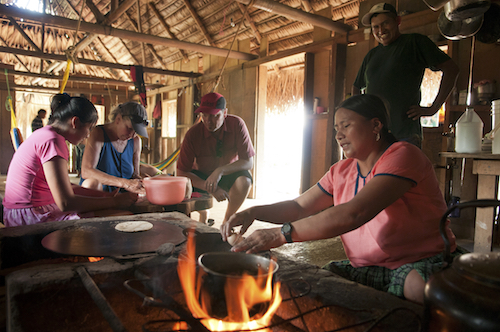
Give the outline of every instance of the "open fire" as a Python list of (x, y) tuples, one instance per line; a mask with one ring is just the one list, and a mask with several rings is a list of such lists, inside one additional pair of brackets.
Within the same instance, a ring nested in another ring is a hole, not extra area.
[[(273, 284), (273, 273), (268, 273), (261, 266), (256, 277), (246, 273), (237, 278), (227, 278), (224, 287), (224, 293), (227, 316), (223, 318), (213, 317), (210, 298), (211, 294), (203, 285), (203, 271), (197, 273), (197, 266), (195, 250), (194, 232), (190, 231), (188, 237), (184, 258), (178, 260), (178, 275), (183, 289), (187, 304), (193, 316), (197, 318), (211, 331), (237, 331), (241, 330), (264, 331), (270, 331), (267, 327), (281, 302), (279, 281)], [(263, 313), (254, 313), (256, 307), (261, 308), (264, 302), (266, 305)], [(261, 277), (267, 274), (264, 279)]]

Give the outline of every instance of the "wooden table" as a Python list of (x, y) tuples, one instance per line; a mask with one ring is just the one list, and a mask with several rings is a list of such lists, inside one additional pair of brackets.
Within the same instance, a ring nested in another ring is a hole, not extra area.
[(209, 209), (213, 206), (213, 196), (204, 194), (200, 197), (185, 200), (178, 204), (161, 206), (153, 204), (146, 200), (137, 203), (131, 206), (129, 210), (135, 214), (144, 213), (171, 212), (177, 211), (183, 213), (188, 216), (190, 216), (191, 212)]
[[(440, 152), (441, 157), (454, 159), (461, 158), (469, 158), (473, 160), (473, 168), (472, 173), (478, 175), (477, 190), (477, 199), (498, 199), (498, 176), (500, 176), (500, 154), (483, 153), (471, 154), (467, 153), (445, 152)], [(494, 208), (476, 208), (474, 240), (474, 252), (491, 252), (493, 243), (494, 212)]]

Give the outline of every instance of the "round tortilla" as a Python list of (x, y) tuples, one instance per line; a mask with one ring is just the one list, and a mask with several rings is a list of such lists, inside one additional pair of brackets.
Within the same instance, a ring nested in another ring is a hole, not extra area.
[(126, 221), (128, 222), (124, 222), (118, 223), (115, 227), (116, 231), (127, 232), (140, 232), (149, 230), (153, 228), (153, 224), (149, 222), (145, 221)]

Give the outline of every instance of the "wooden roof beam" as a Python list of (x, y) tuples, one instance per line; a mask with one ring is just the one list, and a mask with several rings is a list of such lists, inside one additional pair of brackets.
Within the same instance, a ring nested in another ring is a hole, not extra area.
[(210, 45), (215, 47), (215, 44), (209, 34), (200, 18), (192, 5), (189, 1), (190, 0), (184, 0), (184, 2), (195, 22), (207, 41)]
[[(165, 20), (160, 13), (153, 2), (148, 2), (148, 4), (150, 8), (168, 35), (171, 39), (178, 40), (178, 38), (173, 34)], [(185, 62), (189, 62), (189, 57), (185, 51), (180, 49), (179, 51), (181, 55)]]
[[(16, 54), (12, 54), (25, 69), (29, 72), (30, 72), (30, 71), (26, 65), (24, 63)], [(0, 35), (0, 39), (8, 48), (9, 46), (6, 41), (7, 40), (3, 39)]]
[[(145, 34), (140, 34), (136, 32), (127, 30), (114, 28), (110, 26), (104, 26), (87, 22), (81, 22), (80, 30), (89, 33), (101, 35), (113, 36), (119, 38), (124, 38), (130, 40), (155, 44), (187, 50), (190, 50), (204, 54), (209, 54), (222, 57), (228, 56), (228, 50), (226, 49), (203, 45), (156, 36)], [(43, 23), (49, 26), (69, 29), (70, 30), (76, 30), (76, 21), (62, 17), (37, 13), (26, 10), (19, 9), (12, 6), (0, 5), (0, 15), (18, 17), (22, 17), (26, 20), (31, 20), (39, 23)], [(258, 58), (256, 55), (238, 51), (231, 51), (229, 57), (233, 59), (246, 60), (252, 60)]]
[(309, 0), (301, 0), (302, 5), (304, 8), (306, 12), (310, 13), (314, 13), (314, 9), (313, 11), (312, 6)]
[[(46, 53), (14, 48), (0, 46), (0, 52), (12, 54), (16, 54), (26, 56), (30, 56), (38, 58), (48, 59), (56, 61), (66, 61), (66, 56), (57, 54), (50, 54)], [(192, 77), (192, 78), (201, 76), (200, 73), (165, 70), (157, 68), (145, 67), (142, 70), (146, 73), (153, 73), (161, 75), (167, 75), (181, 77)], [(77, 58), (78, 63), (85, 65), (88, 65), (100, 67), (106, 67), (125, 70), (130, 70), (130, 65), (125, 65), (116, 63), (112, 63), (103, 61), (98, 61), (90, 60), (82, 58)]]
[[(134, 86), (134, 84), (131, 80), (130, 82), (104, 78), (87, 76), (74, 76), (69, 75), (68, 81), (82, 82), (86, 83), (97, 84), (106, 84), (122, 86)], [(64, 76), (57, 75), (43, 74), (27, 72), (17, 71), (13, 71), (9, 71), (8, 74), (15, 75), (23, 76), (40, 78), (52, 80), (57, 80), (62, 81)]]
[(238, 2), (239, 3), (237, 3), (239, 7), (241, 12), (243, 13), (244, 17), (249, 23), (252, 31), (258, 42), (259, 45), (261, 42), (262, 37), (260, 33), (256, 27), (252, 19), (248, 13), (248, 12), (242, 4)]
[[(117, 9), (113, 12), (107, 14), (102, 22), (97, 22), (104, 26), (109, 25), (115, 21), (133, 5), (135, 4), (136, 0), (124, 0)], [(75, 55), (82, 51), (85, 47), (89, 46), (92, 41), (96, 38), (97, 34), (93, 33), (89, 33), (86, 37), (79, 41), (75, 48)]]
[[(153, 56), (159, 63), (162, 68), (166, 70), (166, 66), (163, 60), (156, 52), (154, 48), (151, 44), (147, 44), (147, 46), (150, 52)], [(128, 13), (125, 13), (126, 16), (129, 22), (134, 28), (137, 32), (139, 30), (137, 24)]]
[[(114, 56), (107, 47), (101, 39), (102, 38), (98, 37), (94, 40), (97, 41), (100, 45), (113, 60), (116, 63), (118, 63), (117, 59)], [(125, 71), (121, 71), (120, 73), (122, 77), (124, 77), (123, 76), (131, 81), (132, 79), (130, 75), (130, 74)], [(113, 72), (113, 69), (111, 68), (108, 69), (112, 72)]]

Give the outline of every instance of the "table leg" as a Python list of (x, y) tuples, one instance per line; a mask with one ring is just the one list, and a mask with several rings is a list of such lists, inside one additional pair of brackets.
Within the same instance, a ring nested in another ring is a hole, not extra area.
[[(494, 216), (494, 208), (477, 208), (476, 211), (475, 232), (474, 237), (474, 252), (481, 252), (486, 253), (492, 251)], [(497, 177), (494, 175), (486, 175), (478, 174), (477, 199), (497, 199), (496, 196), (497, 193), (496, 188)]]

